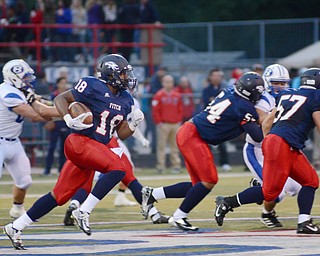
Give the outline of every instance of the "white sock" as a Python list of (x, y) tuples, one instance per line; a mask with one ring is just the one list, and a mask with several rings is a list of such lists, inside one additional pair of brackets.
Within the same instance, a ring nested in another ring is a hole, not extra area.
[(13, 204), (13, 207), (19, 210), (24, 209), (24, 204), (23, 203), (21, 204)]
[(148, 214), (150, 218), (151, 216), (156, 214), (157, 212), (158, 214), (158, 211), (156, 207), (152, 207), (149, 211)]
[(267, 211), (263, 205), (262, 210), (263, 214), (268, 214), (272, 212), (273, 212), (273, 210), (271, 211)]
[(80, 207), (80, 211), (89, 213), (90, 214), (93, 209), (100, 201), (100, 200), (90, 193), (86, 200), (84, 202)]
[(311, 219), (310, 215), (304, 214), (300, 214), (298, 217), (298, 224), (300, 224)]
[(188, 214), (180, 210), (180, 208), (179, 208), (174, 212), (173, 216), (175, 220), (177, 220), (183, 218), (187, 218)]
[(78, 200), (72, 199), (74, 200), (71, 200), (69, 205), (73, 204), (76, 205), (77, 208), (81, 207), (80, 206), (80, 202)]
[(161, 187), (157, 188), (153, 189), (153, 190), (152, 194), (155, 199), (157, 200), (161, 199), (165, 199), (166, 198), (163, 187)]
[(13, 222), (13, 227), (18, 230), (22, 230), (26, 227), (32, 224), (33, 222), (27, 214), (28, 213), (25, 213)]

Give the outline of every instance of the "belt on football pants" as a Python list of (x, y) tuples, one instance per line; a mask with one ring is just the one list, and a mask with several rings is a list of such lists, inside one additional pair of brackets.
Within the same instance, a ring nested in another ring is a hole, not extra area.
[(0, 137), (1, 140), (11, 141), (15, 141), (18, 139), (14, 138), (8, 138)]

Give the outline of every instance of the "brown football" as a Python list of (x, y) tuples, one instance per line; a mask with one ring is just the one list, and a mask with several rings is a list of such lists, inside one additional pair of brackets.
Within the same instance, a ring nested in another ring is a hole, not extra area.
[(85, 124), (91, 124), (93, 121), (93, 116), (90, 110), (86, 105), (80, 102), (72, 102), (69, 106), (69, 114), (70, 114), (72, 118), (78, 117), (80, 115), (84, 113), (90, 112), (91, 114), (92, 115), (87, 116), (84, 120), (81, 121)]

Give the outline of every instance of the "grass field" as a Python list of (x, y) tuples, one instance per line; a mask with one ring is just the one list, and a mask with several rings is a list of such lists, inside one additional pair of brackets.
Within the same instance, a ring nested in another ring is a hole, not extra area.
[[(150, 220), (142, 221), (139, 206), (121, 207), (114, 207), (113, 202), (115, 195), (115, 189), (99, 203), (92, 213), (90, 219), (93, 232), (99, 232), (99, 230), (111, 230), (115, 231), (128, 230), (162, 230), (166, 224), (162, 225), (153, 225)], [(251, 178), (250, 172), (243, 172), (243, 166), (233, 167), (233, 171), (229, 173), (219, 172), (219, 183), (205, 199), (190, 213), (189, 218), (190, 222), (202, 229), (217, 229), (218, 227), (214, 220), (213, 213), (215, 207), (214, 198), (218, 195), (231, 195), (246, 188)], [(261, 214), (261, 206), (253, 204), (235, 209), (235, 213), (229, 213), (222, 228), (219, 227), (222, 231), (262, 231), (268, 229), (258, 221)], [(67, 205), (55, 209), (32, 226), (24, 230), (24, 234), (36, 234), (40, 232), (48, 233), (67, 232), (80, 232), (74, 227), (66, 227), (62, 225), (65, 212)], [(155, 170), (151, 169), (140, 169), (136, 171), (136, 175), (142, 184), (154, 187), (167, 185), (189, 180), (186, 171), (181, 174), (170, 174), (168, 171), (162, 175), (157, 175)], [(277, 206), (276, 210), (280, 220), (284, 225), (284, 230), (295, 230), (297, 221), (298, 211), (296, 197), (287, 197), (284, 201)], [(25, 206), (27, 210), (34, 203), (37, 198), (51, 190), (55, 183), (57, 176), (43, 177), (38, 174), (33, 174), (34, 183), (28, 191)], [(12, 203), (11, 193), (12, 181), (10, 175), (4, 175), (0, 181), (0, 227), (11, 221), (8, 213)], [(180, 199), (169, 199), (159, 201), (156, 205), (159, 210), (167, 215), (171, 215), (178, 206), (182, 200)], [(313, 209), (312, 215), (319, 219), (320, 212), (319, 192), (317, 192)], [(0, 240), (0, 247), (4, 246), (8, 246), (8, 240)], [(27, 244), (31, 246), (38, 241), (31, 241)], [(133, 196), (129, 193), (127, 197), (133, 200)]]

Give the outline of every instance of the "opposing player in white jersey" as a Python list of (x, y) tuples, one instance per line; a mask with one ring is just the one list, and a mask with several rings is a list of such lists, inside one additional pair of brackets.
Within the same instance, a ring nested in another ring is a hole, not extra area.
[[(266, 90), (263, 94), (260, 100), (255, 106), (259, 115), (261, 124), (265, 118), (273, 109), (275, 106), (275, 95), (286, 88), (288, 88), (288, 84), (290, 80), (289, 73), (287, 69), (281, 65), (277, 64), (273, 64), (266, 68), (262, 76), (265, 82)], [(243, 149), (244, 162), (255, 177), (250, 183), (251, 186), (262, 184), (262, 175), (263, 155), (261, 145), (263, 143), (258, 143), (253, 140), (250, 135), (246, 135), (246, 142)], [(286, 194), (293, 196), (299, 193), (300, 187), (302, 186), (292, 179), (288, 178), (283, 190), (275, 202), (264, 202), (263, 205), (261, 218), (261, 222), (269, 228), (282, 227), (282, 225), (277, 218), (274, 208), (276, 204), (284, 198)]]
[[(23, 126), (23, 122), (25, 117), (33, 121), (48, 121), (42, 117), (47, 114), (46, 111), (47, 107), (35, 100), (35, 95), (33, 89), (33, 84), (36, 78), (32, 69), (26, 62), (20, 59), (15, 59), (6, 63), (2, 69), (4, 81), (0, 86), (0, 174), (1, 177), (4, 165), (14, 180), (13, 193), (13, 205), (9, 212), (10, 217), (17, 218), (25, 212), (24, 205), (23, 205), (27, 189), (32, 183), (30, 162), (19, 139)], [(51, 111), (58, 113), (54, 108), (48, 108)]]

